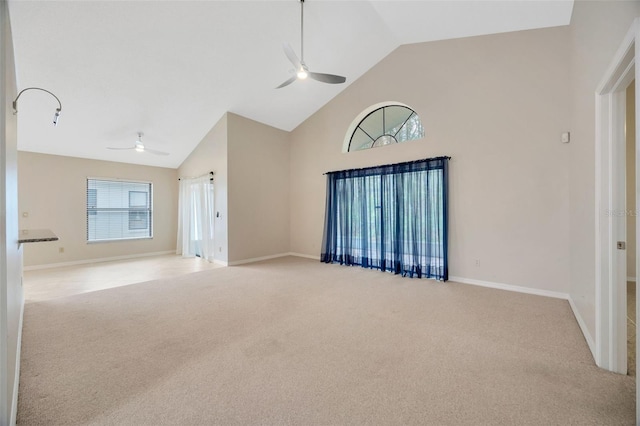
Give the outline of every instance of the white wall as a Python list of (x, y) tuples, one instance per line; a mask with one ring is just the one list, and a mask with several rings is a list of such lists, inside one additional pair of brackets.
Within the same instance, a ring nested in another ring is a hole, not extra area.
[[(20, 229), (50, 229), (59, 237), (60, 241), (25, 245), (24, 251), (24, 263), (25, 267), (136, 255), (174, 251), (176, 246), (178, 192), (177, 169), (172, 169), (27, 152), (19, 151), (18, 156), (18, 170)], [(87, 177), (153, 182), (153, 239), (147, 239), (93, 243), (87, 243), (86, 204), (86, 181)], [(60, 254), (59, 247), (64, 247), (64, 252)], [(23, 213), (27, 213), (29, 217), (23, 217)]]
[(17, 202), (18, 198), (17, 177), (17, 117), (12, 114), (11, 103), (17, 94), (13, 48), (7, 1), (0, 1), (0, 425), (13, 424), (16, 417), (20, 354), (20, 340), (22, 329), (22, 311), (24, 304), (24, 298), (22, 286), (22, 251), (18, 243), (18, 217)]
[(595, 340), (595, 145), (595, 91), (632, 22), (640, 13), (640, 1), (575, 1), (572, 18), (570, 40), (571, 77), (568, 83), (571, 88), (571, 114), (570, 129), (572, 133), (572, 140), (569, 146), (568, 168), (570, 172), (570, 263), (571, 269), (570, 294), (579, 315), (583, 320), (591, 339)]
[[(569, 289), (569, 261), (568, 146), (560, 141), (561, 134), (569, 128), (569, 27), (562, 27), (401, 46), (292, 132), (291, 148), (291, 251), (319, 257), (322, 237), (325, 199), (325, 172), (337, 170), (447, 155), (452, 157), (450, 164), (450, 276), (566, 293)], [(422, 118), (427, 136), (422, 140), (345, 154), (340, 153), (345, 133), (354, 118), (366, 107), (384, 101), (397, 101), (411, 106)]]
[(227, 264), (229, 255), (228, 230), (228, 172), (227, 121), (227, 114), (225, 114), (214, 126), (177, 170), (180, 177), (196, 177), (207, 174), (211, 171), (215, 171), (214, 184), (214, 198), (215, 208), (219, 215), (215, 220), (214, 229), (214, 238), (216, 247), (215, 254), (215, 261)]

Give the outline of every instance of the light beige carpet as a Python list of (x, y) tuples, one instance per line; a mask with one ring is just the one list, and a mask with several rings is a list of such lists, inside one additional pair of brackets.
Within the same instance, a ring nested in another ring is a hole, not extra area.
[(103, 425), (364, 424), (539, 425), (634, 424), (634, 379), (606, 372), (596, 367), (566, 301), (450, 283), (404, 278), (380, 272), (295, 258), (285, 258), (261, 263), (194, 273), (176, 279), (155, 281), (25, 305), (18, 423), (22, 425)]

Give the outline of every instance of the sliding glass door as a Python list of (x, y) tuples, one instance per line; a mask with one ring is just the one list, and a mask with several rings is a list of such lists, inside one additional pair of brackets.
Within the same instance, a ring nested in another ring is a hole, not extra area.
[(446, 195), (447, 157), (400, 164), (328, 173), (327, 198), (323, 244), (322, 261), (373, 268), (410, 276), (429, 277), (444, 280), (448, 279), (447, 254), (447, 199)]

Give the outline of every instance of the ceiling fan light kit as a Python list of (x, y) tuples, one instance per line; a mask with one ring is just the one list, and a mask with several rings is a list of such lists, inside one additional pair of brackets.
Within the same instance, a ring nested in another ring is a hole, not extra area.
[(288, 42), (282, 45), (286, 56), (295, 67), (295, 75), (290, 78), (278, 86), (277, 89), (282, 88), (291, 84), (296, 80), (304, 80), (308, 77), (317, 81), (330, 84), (340, 84), (346, 81), (345, 77), (337, 75), (322, 73), (311, 72), (304, 61), (304, 0), (300, 0), (301, 10), (301, 23), (300, 27), (301, 31), (301, 54), (299, 59)]

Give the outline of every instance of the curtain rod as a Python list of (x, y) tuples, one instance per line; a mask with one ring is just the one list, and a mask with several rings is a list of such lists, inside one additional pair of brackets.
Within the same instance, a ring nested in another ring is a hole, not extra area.
[(178, 178), (179, 181), (183, 179), (196, 179), (201, 178), (206, 176), (210, 176), (210, 180), (212, 181), (215, 174), (213, 171), (211, 171), (207, 173), (193, 178), (188, 177), (184, 177)]
[(415, 163), (420, 162), (431, 161), (442, 160), (444, 159), (449, 160), (453, 157), (447, 156), (439, 156), (441, 157), (436, 157), (409, 161), (391, 164), (379, 165), (345, 170), (328, 172), (323, 173), (324, 176), (330, 173), (333, 173), (349, 171), (355, 171), (371, 169), (379, 168), (384, 167), (389, 167)]

